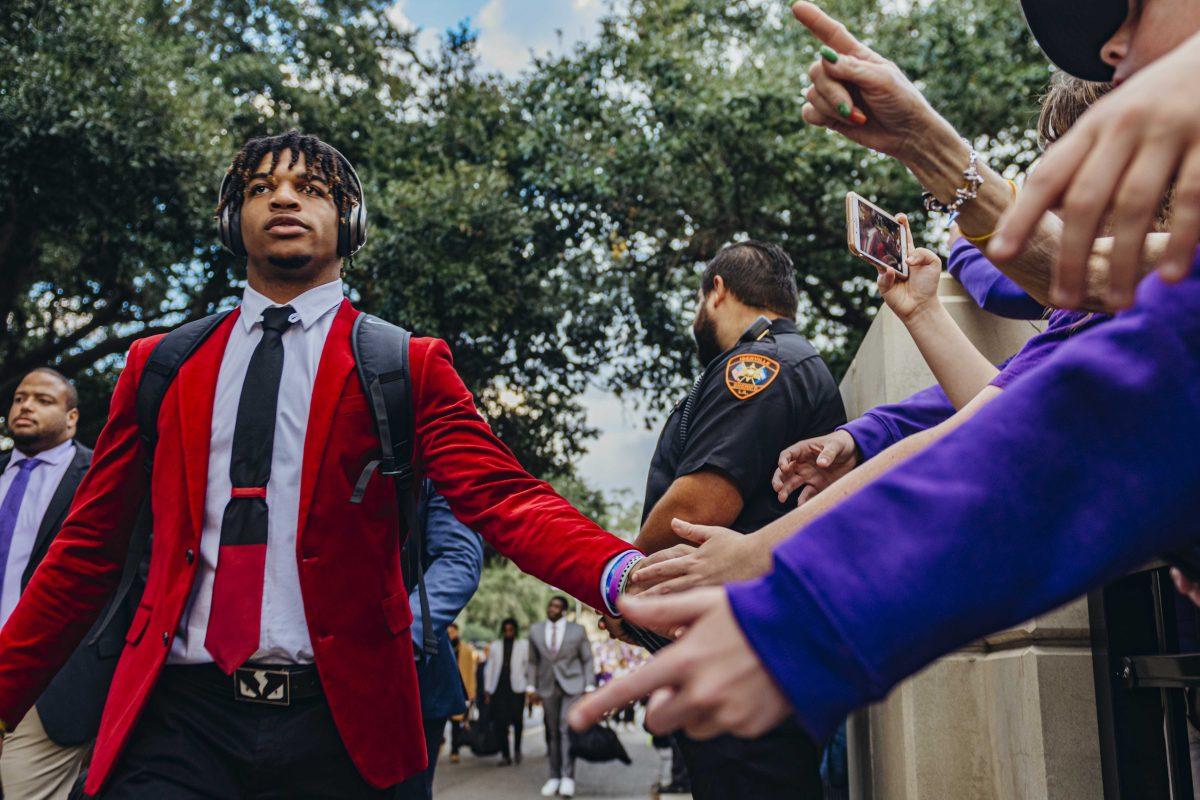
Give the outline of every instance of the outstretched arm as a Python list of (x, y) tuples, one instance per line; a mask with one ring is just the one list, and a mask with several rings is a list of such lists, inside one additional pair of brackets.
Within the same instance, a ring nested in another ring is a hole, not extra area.
[(546, 483), (531, 476), (492, 431), (476, 409), (471, 395), (455, 370), (446, 344), (440, 340), (412, 339), (411, 350), (418, 463), (461, 522), (479, 534), (524, 571), (562, 589), (596, 609), (607, 609), (601, 587), (606, 568), (615, 557), (631, 549), (629, 544), (607, 532), (581, 514)]

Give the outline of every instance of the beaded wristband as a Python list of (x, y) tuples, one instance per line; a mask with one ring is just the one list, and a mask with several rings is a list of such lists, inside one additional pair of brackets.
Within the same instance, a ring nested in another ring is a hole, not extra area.
[(984, 180), (977, 168), (978, 154), (970, 144), (964, 140), (969, 149), (969, 162), (963, 174), (965, 185), (955, 189), (955, 199), (949, 204), (942, 203), (931, 193), (927, 191), (922, 194), (925, 209), (930, 212), (951, 213), (956, 212), (967, 202), (976, 198)]
[(618, 557), (606, 577), (604, 600), (609, 612), (614, 616), (619, 614), (617, 607), (617, 599), (624, 590), (629, 575), (636, 564), (645, 557), (640, 552), (631, 550)]

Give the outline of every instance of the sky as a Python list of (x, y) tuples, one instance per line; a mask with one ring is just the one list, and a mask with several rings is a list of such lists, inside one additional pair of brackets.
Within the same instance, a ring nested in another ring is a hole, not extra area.
[[(531, 63), (531, 53), (561, 52), (579, 41), (595, 36), (606, 6), (605, 0), (399, 0), (388, 15), (396, 26), (419, 29), (418, 48), (433, 51), (442, 33), (465, 19), (477, 33), (481, 68), (515, 76)], [(647, 430), (641, 415), (610, 393), (591, 388), (583, 398), (589, 425), (600, 430), (600, 436), (589, 444), (589, 452), (579, 463), (580, 474), (590, 486), (610, 492), (623, 491), (639, 501), (643, 498), (647, 469), (658, 435), (657, 430)], [(658, 427), (664, 420), (657, 417), (652, 422)]]
[(576, 42), (594, 35), (605, 8), (605, 0), (398, 0), (389, 14), (394, 23), (422, 30), (420, 45), (431, 50), (444, 30), (457, 26), (460, 21), (467, 20), (471, 28), (478, 32), (479, 55), (483, 69), (514, 75), (530, 63), (530, 52), (561, 51)]

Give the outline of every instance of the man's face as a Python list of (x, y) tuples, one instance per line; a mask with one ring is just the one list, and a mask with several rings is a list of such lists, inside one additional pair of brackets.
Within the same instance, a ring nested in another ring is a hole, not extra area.
[(246, 182), (241, 213), (242, 237), (251, 263), (279, 278), (305, 279), (337, 260), (338, 211), (325, 176), (320, 173), (308, 173), (305, 156), (301, 155), (295, 164), (290, 166), (291, 150), (281, 152), (275, 171), (270, 172), (271, 156), (267, 154)]
[(516, 628), (510, 623), (505, 623), (502, 628), (502, 635), (504, 639), (514, 639), (516, 636)]
[(16, 389), (8, 417), (8, 426), (11, 436), (22, 451), (28, 453), (40, 452), (55, 446), (74, 436), (78, 418), (78, 409), (68, 407), (69, 389), (58, 377), (44, 372), (33, 372), (25, 377)]
[(715, 292), (711, 292), (707, 297), (701, 292), (699, 297), (696, 315), (692, 328), (697, 347), (699, 357), (702, 364), (706, 365), (721, 354), (722, 350), (720, 346), (718, 332), (712, 309), (712, 298)]
[(1125, 23), (1102, 47), (1101, 54), (1104, 61), (1115, 68), (1114, 83), (1120, 83), (1154, 61), (1168, 53), (1200, 29), (1200, 4), (1192, 0), (1130, 0), (1130, 11)]
[(547, 609), (547, 617), (551, 622), (556, 621), (562, 617), (565, 611), (565, 607), (561, 600), (554, 598), (549, 603)]

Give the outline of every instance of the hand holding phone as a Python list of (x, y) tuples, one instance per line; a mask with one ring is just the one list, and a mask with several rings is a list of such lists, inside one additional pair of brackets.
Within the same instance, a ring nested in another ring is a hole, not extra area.
[(852, 254), (866, 261), (885, 273), (890, 269), (895, 271), (901, 280), (907, 279), (909, 270), (907, 260), (910, 249), (910, 242), (902, 224), (893, 216), (854, 192), (849, 192), (846, 197), (847, 231), (848, 246)]

